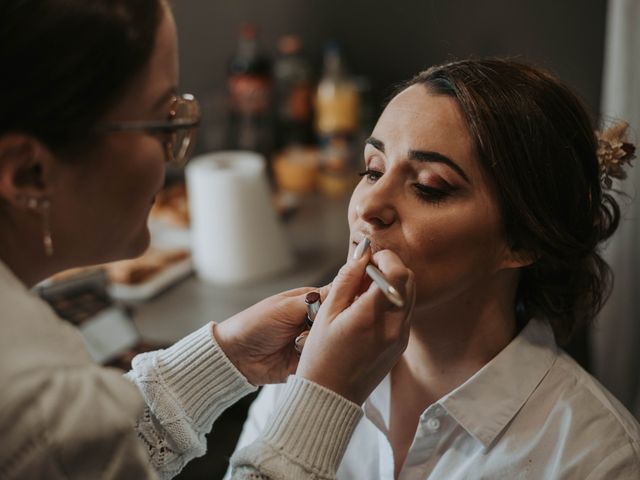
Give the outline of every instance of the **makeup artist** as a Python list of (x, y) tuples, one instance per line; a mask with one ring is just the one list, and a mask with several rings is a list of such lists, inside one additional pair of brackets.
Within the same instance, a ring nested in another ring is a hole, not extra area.
[[(128, 375), (93, 364), (76, 329), (56, 316), (29, 288), (56, 272), (73, 267), (135, 257), (148, 247), (147, 217), (156, 192), (163, 186), (166, 162), (186, 162), (200, 113), (192, 96), (178, 94), (176, 30), (169, 6), (160, 0), (2, 0), (0, 9), (0, 198), (0, 479), (171, 478), (191, 459), (205, 453), (205, 437), (222, 410), (263, 383), (287, 381), (279, 409), (264, 432), (249, 448), (270, 460), (237, 466), (234, 478), (267, 478), (285, 473), (293, 478), (305, 478), (310, 464), (315, 478), (332, 477), (361, 414), (360, 405), (400, 356), (408, 341), (408, 316), (413, 304), (413, 275), (393, 252), (363, 250), (343, 267), (331, 286), (323, 288), (322, 338), (313, 335), (299, 360), (293, 344), (304, 323), (306, 287), (271, 297), (217, 325), (209, 324), (167, 349), (137, 356)], [(356, 299), (367, 263), (373, 262), (406, 300), (404, 308), (395, 307), (374, 285)]]

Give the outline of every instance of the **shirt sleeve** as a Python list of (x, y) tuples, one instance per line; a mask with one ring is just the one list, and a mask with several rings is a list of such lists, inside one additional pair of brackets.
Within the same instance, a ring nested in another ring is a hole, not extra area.
[[(276, 384), (274, 385), (265, 385), (251, 405), (248, 411), (247, 417), (243, 425), (242, 431), (235, 447), (236, 452), (256, 441), (266, 426), (268, 421), (273, 414), (286, 384)], [(230, 463), (223, 480), (227, 480), (231, 479), (231, 465)]]
[(9, 448), (19, 447), (16, 463), (20, 466), (14, 477), (10, 471), (7, 478), (94, 479), (156, 479), (157, 475), (149, 462), (148, 458), (133, 429), (136, 418), (142, 409), (141, 398), (135, 387), (123, 379), (120, 371), (102, 368), (96, 365), (85, 365), (36, 371), (21, 378), (11, 386), (33, 400), (15, 406), (11, 411), (15, 421), (9, 428), (23, 432), (4, 431), (17, 443), (5, 446)]
[(256, 390), (226, 356), (213, 337), (210, 323), (167, 349), (141, 354), (134, 358), (132, 369), (126, 376), (137, 385), (146, 403), (142, 417), (137, 422), (136, 429), (147, 450), (149, 459), (162, 479), (172, 478), (193, 458), (203, 455), (206, 451), (206, 435), (211, 431), (213, 423), (225, 409), (247, 394)]
[[(296, 376), (291, 376), (283, 388), (270, 417), (252, 443), (234, 453), (231, 462), (231, 476), (233, 480), (266, 479), (272, 480), (299, 479), (333, 479), (355, 428), (362, 415), (362, 411), (360, 407), (328, 389)], [(253, 409), (248, 420), (248, 426), (243, 433), (244, 441), (257, 432), (264, 420), (256, 417), (265, 414), (266, 403)]]

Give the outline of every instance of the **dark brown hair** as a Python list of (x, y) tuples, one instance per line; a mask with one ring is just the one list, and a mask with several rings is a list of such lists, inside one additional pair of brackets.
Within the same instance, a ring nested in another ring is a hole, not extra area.
[(521, 270), (516, 306), (530, 317), (545, 317), (551, 323), (558, 343), (564, 344), (578, 328), (592, 320), (604, 304), (612, 282), (612, 272), (599, 253), (598, 245), (613, 234), (619, 222), (619, 207), (610, 194), (602, 191), (596, 154), (597, 144), (592, 121), (579, 98), (566, 86), (548, 72), (519, 62), (499, 59), (457, 61), (432, 67), (413, 78), (402, 89), (415, 84), (424, 85), (430, 92), (454, 97), (460, 105), (473, 138), (478, 157), (494, 188), (501, 213), (505, 235), (512, 249), (529, 254), (535, 261)]
[(0, 135), (9, 131), (17, 131), (34, 135), (54, 150), (64, 150), (86, 144), (90, 140), (93, 127), (124, 91), (133, 78), (149, 60), (154, 47), (155, 35), (162, 13), (160, 0), (1, 0), (0, 5), (0, 63), (2, 70), (0, 77)]

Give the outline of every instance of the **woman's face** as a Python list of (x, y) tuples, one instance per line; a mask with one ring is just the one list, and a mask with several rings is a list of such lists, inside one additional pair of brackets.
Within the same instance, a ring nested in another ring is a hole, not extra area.
[(453, 98), (432, 94), (422, 85), (414, 85), (397, 95), (384, 110), (364, 150), (364, 164), (366, 172), (352, 195), (348, 213), (351, 235), (351, 250), (365, 235), (370, 238), (373, 252), (383, 249), (393, 250), (416, 275), (416, 306), (423, 308), (437, 307), (459, 298), (467, 298), (473, 289), (486, 289), (497, 272), (512, 266), (510, 253), (502, 236), (498, 208), (475, 153), (472, 140), (459, 106)]
[[(60, 161), (59, 187), (51, 198), (52, 229), (55, 253), (68, 258), (75, 264), (96, 263), (140, 255), (149, 245), (148, 215), (156, 194), (163, 185), (166, 159), (162, 139), (142, 131), (107, 132), (97, 146), (77, 161)], [(178, 78), (176, 35), (174, 23), (170, 13), (166, 10), (157, 31), (154, 50), (148, 64), (135, 78), (125, 94), (101, 122), (106, 124), (119, 122), (164, 120), (168, 118), (172, 97), (176, 90)]]

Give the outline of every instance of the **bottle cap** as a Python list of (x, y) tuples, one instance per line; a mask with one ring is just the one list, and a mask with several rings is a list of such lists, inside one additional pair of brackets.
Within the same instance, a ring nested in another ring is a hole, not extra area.
[(252, 23), (248, 22), (244, 22), (240, 27), (239, 32), (239, 36), (243, 38), (255, 38), (257, 35), (257, 30), (256, 26)]
[(290, 55), (298, 53), (301, 49), (302, 43), (300, 37), (297, 35), (286, 35), (279, 38), (278, 43), (278, 48), (281, 53), (286, 55)]

